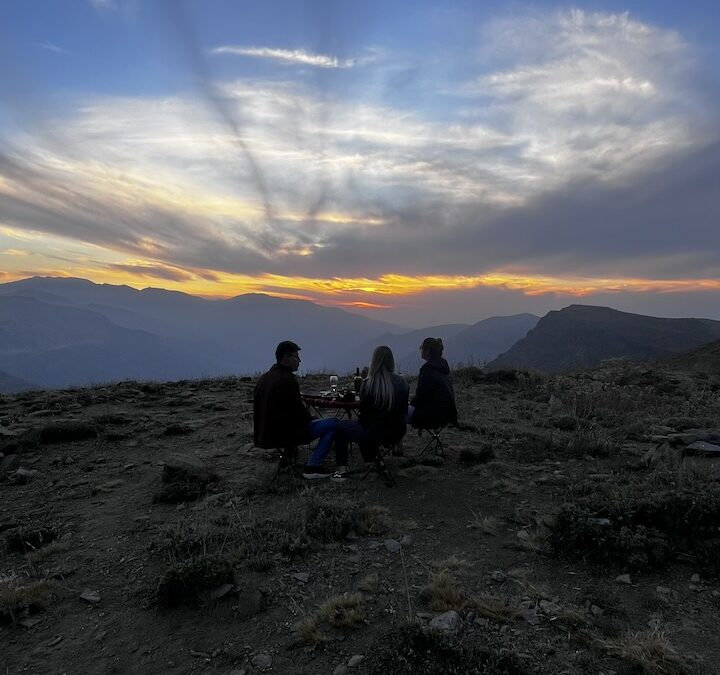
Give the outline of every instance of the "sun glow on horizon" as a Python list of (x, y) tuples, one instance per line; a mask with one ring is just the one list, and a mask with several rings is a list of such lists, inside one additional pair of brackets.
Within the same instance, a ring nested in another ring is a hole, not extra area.
[[(430, 292), (436, 293), (487, 288), (516, 291), (528, 296), (538, 296), (556, 294), (584, 298), (600, 293), (659, 293), (663, 294), (704, 291), (720, 291), (720, 279), (667, 279), (566, 277), (498, 272), (479, 275), (418, 275), (385, 274), (375, 277), (321, 278), (295, 277), (272, 274), (262, 274), (255, 276), (177, 267), (152, 261), (141, 261), (135, 259), (124, 264), (97, 268), (79, 266), (72, 270), (49, 269), (37, 272), (36, 276), (81, 277), (100, 283), (125, 285), (138, 289), (153, 287), (219, 300), (250, 293), (259, 293), (281, 298), (303, 300), (352, 309), (391, 309), (398, 306), (397, 300)], [(4, 276), (9, 281), (27, 278), (27, 274), (9, 272)], [(0, 257), (17, 253), (0, 250)], [(161, 283), (147, 283), (151, 278)]]

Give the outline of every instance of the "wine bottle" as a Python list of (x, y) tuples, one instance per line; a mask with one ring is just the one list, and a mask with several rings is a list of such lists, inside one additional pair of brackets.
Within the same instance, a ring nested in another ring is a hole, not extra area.
[(353, 379), (355, 392), (359, 394), (360, 392), (361, 387), (362, 383), (362, 378), (360, 375), (360, 371), (359, 367), (357, 368), (356, 369), (356, 373), (354, 378)]

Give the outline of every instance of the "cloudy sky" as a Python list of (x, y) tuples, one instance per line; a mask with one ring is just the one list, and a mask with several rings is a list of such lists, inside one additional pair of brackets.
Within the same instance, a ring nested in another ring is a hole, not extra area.
[(720, 6), (711, 0), (555, 3), (392, 1), (337, 2), (193, 0), (0, 0), (0, 282), (40, 275), (83, 277), (98, 282), (160, 287), (216, 298), (257, 291), (331, 304), (409, 326), (475, 321), (492, 315), (531, 311), (539, 314), (577, 301), (654, 315), (720, 317)]

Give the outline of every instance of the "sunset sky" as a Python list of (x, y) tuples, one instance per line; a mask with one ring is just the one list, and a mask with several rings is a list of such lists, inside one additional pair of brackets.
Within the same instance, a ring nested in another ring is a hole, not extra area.
[(83, 277), (96, 282), (161, 287), (213, 298), (256, 292), (308, 299), (410, 326), (476, 321), (491, 315), (549, 311), (577, 301), (660, 316), (720, 316), (720, 4), (714, 1), (578, 2), (436, 2), (426, 1), (300, 2), (209, 0), (0, 0), (0, 283), (37, 275)]

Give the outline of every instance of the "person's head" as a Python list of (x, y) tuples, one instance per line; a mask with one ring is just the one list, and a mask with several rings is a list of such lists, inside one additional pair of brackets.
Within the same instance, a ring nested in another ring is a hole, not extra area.
[(299, 354), (300, 348), (297, 344), (291, 341), (283, 341), (278, 344), (275, 352), (276, 362), (279, 364), (291, 369), (293, 371), (297, 370), (301, 361)]
[(368, 378), (366, 382), (369, 393), (373, 400), (376, 407), (382, 409), (389, 410), (393, 407), (394, 393), (391, 377), (395, 367), (393, 354), (390, 348), (386, 346), (379, 346), (374, 350), (369, 369)]
[(390, 373), (394, 372), (395, 367), (393, 354), (390, 348), (386, 346), (378, 346), (373, 353), (369, 369), (369, 375), (372, 376), (377, 373), (384, 371)]
[(439, 355), (441, 358), (444, 350), (444, 346), (443, 343), (442, 338), (438, 337), (436, 339), (438, 343), (439, 347)]
[(438, 359), (442, 354), (442, 343), (436, 338), (428, 337), (423, 340), (421, 347), (421, 357), (426, 360)]

